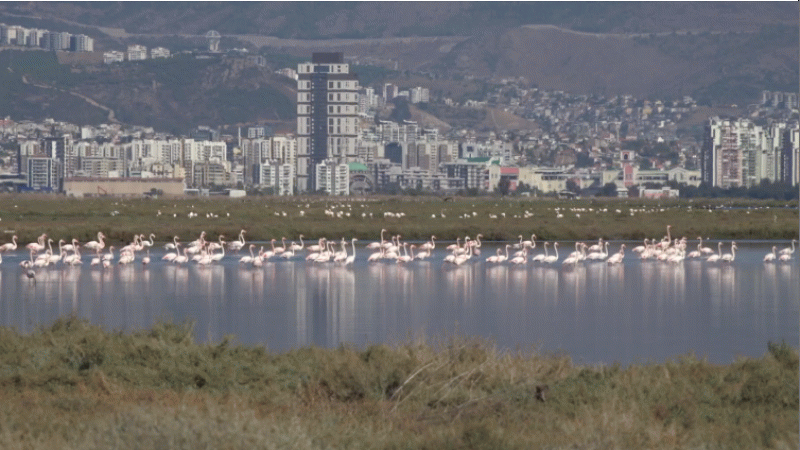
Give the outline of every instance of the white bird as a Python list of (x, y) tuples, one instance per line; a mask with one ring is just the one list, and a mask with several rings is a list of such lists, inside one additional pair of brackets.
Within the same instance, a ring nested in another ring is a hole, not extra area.
[(11, 243), (7, 243), (0, 246), (0, 252), (11, 251), (15, 251), (17, 248), (17, 242), (16, 242), (18, 238), (17, 235), (13, 235)]
[(710, 255), (706, 260), (708, 262), (717, 262), (721, 259), (722, 255), (721, 249), (722, 245), (722, 242), (718, 242), (718, 252), (719, 253)]
[(558, 242), (557, 242), (553, 244), (555, 255), (550, 255), (546, 257), (542, 260), (543, 263), (547, 263), (551, 264), (557, 261), (558, 259)]
[(351, 242), (352, 248), (352, 254), (347, 257), (345, 261), (345, 265), (348, 265), (353, 263), (355, 259), (356, 254), (355, 243), (357, 240), (356, 238), (352, 238)]
[(624, 252), (625, 244), (622, 244), (620, 248), (619, 252), (613, 255), (607, 259), (607, 263), (610, 264), (617, 264), (621, 263), (624, 257)]
[(791, 244), (791, 248), (788, 247), (783, 249), (779, 252), (779, 254), (784, 255), (791, 255), (794, 253), (795, 249), (795, 244), (796, 240), (792, 238)]
[(776, 251), (777, 247), (773, 245), (772, 249), (772, 252), (769, 253), (764, 256), (763, 260), (764, 262), (768, 262), (775, 261), (777, 257), (776, 255)]
[(735, 242), (731, 242), (731, 253), (727, 253), (723, 255), (722, 255), (721, 259), (724, 261), (729, 262), (733, 262), (735, 258), (735, 251), (737, 247)]

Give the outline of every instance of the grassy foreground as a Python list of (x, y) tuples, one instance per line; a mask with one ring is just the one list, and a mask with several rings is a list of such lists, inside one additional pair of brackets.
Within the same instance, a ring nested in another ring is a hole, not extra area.
[(357, 198), (309, 197), (248, 197), (240, 199), (209, 197), (146, 199), (138, 198), (96, 198), (78, 199), (55, 195), (33, 194), (0, 194), (0, 244), (8, 241), (15, 232), (23, 243), (32, 242), (43, 232), (55, 240), (76, 238), (82, 242), (94, 239), (98, 231), (103, 231), (113, 242), (130, 242), (134, 234), (155, 234), (158, 241), (170, 241), (175, 234), (184, 242), (195, 239), (203, 230), (214, 241), (221, 233), (229, 240), (237, 237), (241, 229), (247, 229), (246, 240), (295, 239), (302, 233), (307, 239), (353, 237), (365, 240), (377, 240), (382, 227), (392, 235), (401, 233), (404, 239), (428, 239), (432, 234), (444, 241), (482, 233), (487, 240), (516, 240), (519, 234), (528, 238), (534, 233), (543, 240), (627, 239), (660, 238), (666, 234), (666, 224), (672, 224), (673, 237), (725, 239), (790, 239), (798, 237), (798, 203), (739, 199), (649, 200), (641, 199), (585, 199), (575, 200), (455, 197), (447, 201), (440, 197), (375, 197)]
[(335, 349), (306, 348), (275, 355), (262, 348), (231, 345), (229, 341), (211, 345), (195, 345), (191, 326), (158, 324), (149, 330), (131, 334), (109, 333), (76, 319), (64, 319), (26, 336), (6, 328), (0, 329), (0, 449), (137, 448), (399, 448), (586, 448), (798, 448), (798, 349), (773, 343), (760, 359), (740, 359), (722, 367), (688, 356), (664, 363), (605, 367), (578, 367), (568, 357), (527, 352), (503, 353), (483, 341), (453, 339), (440, 344), (414, 343), (392, 347), (380, 345), (360, 350), (346, 347)]

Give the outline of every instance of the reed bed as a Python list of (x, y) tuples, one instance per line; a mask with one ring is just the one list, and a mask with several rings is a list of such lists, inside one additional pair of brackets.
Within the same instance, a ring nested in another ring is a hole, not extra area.
[(386, 228), (390, 235), (401, 234), (404, 239), (428, 239), (432, 234), (444, 241), (482, 233), (486, 240), (515, 240), (522, 234), (527, 240), (532, 233), (545, 240), (628, 239), (661, 238), (670, 223), (675, 237), (725, 239), (790, 239), (798, 237), (797, 202), (724, 199), (704, 200), (585, 199), (565, 201), (550, 199), (516, 199), (456, 197), (448, 201), (435, 197), (377, 197), (355, 198), (311, 197), (250, 197), (239, 199), (212, 197), (144, 199), (107, 197), (79, 199), (53, 195), (0, 194), (0, 240), (7, 243), (15, 233), (24, 242), (31, 242), (44, 232), (55, 240), (75, 238), (82, 242), (92, 240), (100, 230), (113, 242), (130, 242), (134, 234), (155, 234), (158, 241), (169, 242), (175, 234), (183, 241), (195, 239), (203, 230), (211, 240), (223, 234), (227, 240), (235, 239), (242, 228), (247, 230), (247, 239), (260, 241), (285, 237), (290, 241), (302, 234), (308, 239), (354, 237), (364, 240), (377, 239), (381, 229)]
[(346, 346), (334, 349), (308, 347), (274, 355), (261, 346), (237, 346), (233, 337), (214, 344), (195, 344), (191, 324), (155, 324), (151, 329), (133, 333), (109, 332), (75, 318), (66, 318), (26, 335), (7, 328), (0, 330), (0, 447), (6, 449), (41, 448), (321, 448), (571, 448), (798, 448), (798, 350), (786, 344), (768, 344), (763, 358), (740, 358), (726, 365), (714, 365), (690, 355), (659, 363), (579, 367), (567, 355), (545, 355), (535, 350), (501, 351), (487, 341), (456, 337), (438, 342), (417, 341), (392, 346), (377, 345), (359, 349)]

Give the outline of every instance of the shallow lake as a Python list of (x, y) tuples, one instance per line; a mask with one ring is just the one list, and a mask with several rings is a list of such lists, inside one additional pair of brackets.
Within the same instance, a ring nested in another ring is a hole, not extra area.
[[(159, 260), (164, 251), (153, 251), (153, 262), (144, 268), (138, 260), (131, 265), (91, 266), (87, 255), (82, 266), (36, 268), (35, 281), (28, 278), (19, 263), (29, 256), (23, 252), (5, 253), (0, 268), (0, 324), (28, 332), (64, 316), (76, 315), (110, 330), (148, 329), (155, 321), (193, 321), (198, 342), (216, 341), (233, 334), (241, 344), (262, 344), (276, 352), (309, 345), (335, 347), (344, 344), (402, 343), (421, 337), (433, 342), (456, 335), (485, 337), (503, 349), (538, 349), (544, 353), (566, 352), (578, 363), (627, 363), (665, 360), (692, 352), (715, 363), (728, 363), (738, 356), (759, 357), (766, 352), (768, 340), (798, 345), (800, 314), (800, 265), (797, 252), (789, 263), (765, 263), (761, 260), (774, 243), (741, 241), (733, 263), (710, 263), (703, 260), (687, 260), (677, 264), (641, 259), (629, 251), (620, 266), (588, 261), (569, 268), (560, 264), (492, 265), (483, 261), (495, 252), (491, 244), (484, 244), (482, 255), (460, 266), (442, 263), (446, 252), (438, 247), (430, 260), (399, 264), (392, 262), (367, 263), (368, 251), (359, 245), (357, 262), (347, 267), (335, 263), (315, 264), (300, 259), (268, 261), (260, 269), (242, 265), (232, 255), (213, 265), (173, 264)], [(611, 243), (613, 253), (620, 243)]]

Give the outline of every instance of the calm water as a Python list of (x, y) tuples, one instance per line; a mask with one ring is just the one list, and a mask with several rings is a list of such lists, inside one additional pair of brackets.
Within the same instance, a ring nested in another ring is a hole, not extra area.
[(405, 264), (366, 262), (367, 251), (360, 247), (357, 262), (351, 267), (291, 261), (266, 262), (262, 268), (242, 267), (232, 255), (215, 266), (177, 265), (161, 262), (153, 252), (153, 263), (144, 268), (140, 263), (103, 269), (89, 266), (86, 255), (83, 266), (39, 268), (34, 284), (17, 264), (28, 255), (21, 253), (4, 254), (0, 270), (0, 324), (26, 331), (50, 324), (59, 317), (74, 314), (113, 331), (147, 328), (159, 320), (194, 320), (198, 341), (216, 341), (232, 333), (243, 344), (263, 344), (275, 352), (313, 344), (332, 348), (343, 343), (366, 344), (403, 342), (422, 336), (433, 339), (455, 335), (483, 336), (508, 349), (537, 347), (544, 352), (567, 352), (578, 363), (660, 361), (691, 352), (717, 363), (728, 363), (738, 356), (763, 356), (768, 340), (798, 344), (800, 297), (800, 266), (796, 252), (791, 262), (766, 264), (761, 260), (772, 244), (741, 242), (732, 265), (688, 260), (677, 265), (640, 259), (628, 251), (623, 264), (585, 263), (571, 269), (560, 265), (494, 266), (482, 261), (495, 250), (486, 244), (479, 261), (461, 266), (443, 265), (444, 250), (439, 250), (430, 261)]

